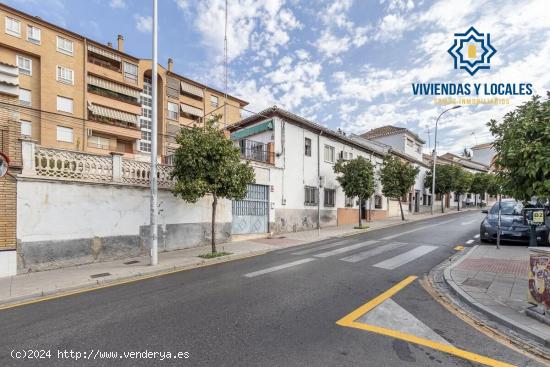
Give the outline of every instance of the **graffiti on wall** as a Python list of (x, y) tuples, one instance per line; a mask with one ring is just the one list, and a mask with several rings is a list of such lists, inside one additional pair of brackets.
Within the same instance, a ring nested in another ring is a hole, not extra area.
[(528, 285), (529, 283), (529, 302), (534, 304), (546, 306), (547, 312), (550, 312), (550, 256), (541, 254), (531, 254), (529, 264), (530, 264)]

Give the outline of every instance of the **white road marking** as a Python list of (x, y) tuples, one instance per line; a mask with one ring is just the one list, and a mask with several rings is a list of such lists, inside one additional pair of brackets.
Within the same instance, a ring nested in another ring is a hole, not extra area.
[(477, 234), (473, 237), (476, 239), (478, 239), (480, 236), (480, 234)]
[(422, 256), (438, 248), (435, 246), (423, 245), (404, 253), (378, 263), (372, 266), (376, 267), (391, 270), (401, 266)]
[(474, 219), (474, 220), (463, 222), (460, 224), (463, 226), (471, 224), (477, 221), (477, 219)]
[(382, 240), (388, 240), (407, 234), (419, 231), (425, 229), (441, 225), (455, 221), (453, 220), (446, 220), (448, 221), (444, 221), (424, 226), (415, 228), (407, 231), (403, 231), (393, 235), (387, 236), (381, 239)]
[(474, 242), (474, 240), (469, 240), (465, 242), (467, 243), (465, 244), (469, 244), (468, 245)]
[(249, 278), (254, 277), (272, 272), (299, 265), (310, 262), (315, 260), (317, 259), (311, 258), (307, 258), (303, 259), (284, 264), (253, 272), (245, 274), (244, 276)]
[(376, 256), (382, 253), (407, 245), (407, 243), (397, 242), (393, 242), (388, 244), (380, 246), (376, 248), (362, 252), (343, 258), (338, 260), (354, 263), (364, 260), (371, 257)]
[(345, 240), (341, 240), (339, 241), (317, 246), (303, 250), (294, 252), (291, 254), (296, 255), (303, 255), (335, 247), (352, 242), (358, 240), (356, 239), (347, 239)]
[(378, 242), (380, 242), (376, 240), (371, 240), (364, 242), (344, 247), (338, 248), (334, 250), (314, 255), (316, 257), (323, 258), (343, 253), (351, 251), (367, 246), (371, 245)]

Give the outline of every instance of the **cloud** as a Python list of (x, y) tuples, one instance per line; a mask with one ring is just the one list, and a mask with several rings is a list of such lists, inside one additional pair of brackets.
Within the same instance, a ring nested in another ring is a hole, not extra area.
[(152, 21), (152, 17), (150, 16), (143, 16), (139, 14), (135, 14), (134, 17), (136, 29), (140, 32), (144, 33), (148, 33), (152, 32), (152, 25), (153, 27)]
[(126, 8), (127, 6), (125, 0), (110, 0), (109, 5), (112, 8), (119, 9)]

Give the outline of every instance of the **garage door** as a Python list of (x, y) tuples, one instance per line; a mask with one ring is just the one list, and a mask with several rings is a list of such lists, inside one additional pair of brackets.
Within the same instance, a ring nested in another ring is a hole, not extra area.
[(232, 202), (232, 234), (265, 233), (268, 231), (269, 197), (269, 187), (265, 185), (250, 184), (247, 189), (247, 193), (245, 199)]

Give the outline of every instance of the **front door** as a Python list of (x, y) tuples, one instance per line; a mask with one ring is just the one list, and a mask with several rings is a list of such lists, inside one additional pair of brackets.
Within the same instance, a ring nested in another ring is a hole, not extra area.
[(232, 202), (232, 234), (240, 234), (263, 233), (268, 232), (269, 198), (269, 186), (263, 185), (252, 184), (248, 185), (246, 197), (242, 200), (236, 200)]

